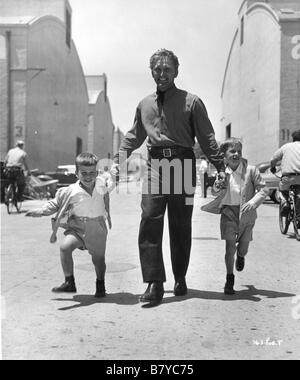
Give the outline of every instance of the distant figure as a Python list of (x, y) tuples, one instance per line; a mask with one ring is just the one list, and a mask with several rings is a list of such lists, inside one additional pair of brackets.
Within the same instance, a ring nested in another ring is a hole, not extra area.
[(208, 169), (208, 164), (207, 160), (205, 156), (201, 156), (203, 157), (200, 157), (199, 173), (200, 179), (201, 193), (201, 197), (206, 198), (207, 196), (205, 180), (205, 174), (207, 173)]
[[(26, 213), (26, 216), (31, 216), (35, 217), (46, 216), (56, 213), (56, 217), (53, 220), (53, 232), (50, 239), (51, 244), (56, 241), (56, 234), (59, 227), (62, 226), (67, 230), (64, 233), (65, 237), (60, 247), (61, 262), (66, 281), (61, 286), (51, 289), (56, 293), (66, 292), (69, 293), (76, 293), (76, 288), (74, 274), (74, 266), (72, 254), (75, 249), (88, 250), (92, 258), (96, 274), (96, 289), (95, 298), (105, 297), (106, 293), (105, 284), (105, 274), (106, 270), (105, 257), (107, 234), (107, 227), (105, 221), (108, 210), (105, 209), (105, 203), (104, 198), (105, 194), (112, 190), (115, 182), (111, 179), (108, 185), (101, 176), (97, 176), (97, 168), (98, 157), (90, 153), (82, 153), (75, 159), (76, 171), (79, 180), (74, 184), (59, 189), (56, 195), (55, 199), (48, 201), (42, 208), (33, 210)], [(67, 215), (67, 221), (63, 225), (62, 220)]]
[[(297, 130), (292, 133), (293, 142), (285, 144), (275, 152), (271, 160), (271, 171), (274, 175), (276, 172), (276, 164), (281, 160), (281, 167), (282, 177), (280, 183), (279, 188), (283, 197), (284, 202), (283, 207), (283, 213), (287, 214), (288, 208), (288, 199), (290, 186), (295, 185), (300, 185), (300, 130)], [(297, 209), (300, 209), (300, 200), (297, 205)]]
[(264, 180), (262, 178), (258, 169), (254, 166), (248, 165), (247, 161), (242, 156), (242, 144), (239, 139), (231, 138), (221, 144), (220, 148), (224, 156), (226, 168), (226, 179), (225, 184), (217, 179), (213, 186), (213, 194), (218, 196), (216, 199), (201, 208), (204, 211), (221, 214), (220, 226), (221, 232), (221, 239), (226, 241), (225, 260), (227, 275), (224, 289), (224, 293), (228, 295), (235, 295), (234, 286), (234, 263), (235, 253), (237, 252), (235, 265), (237, 271), (243, 271), (245, 263), (245, 257), (248, 252), (249, 245), (252, 240), (253, 230), (257, 216), (256, 210), (258, 206), (262, 204), (269, 192)]
[[(174, 296), (183, 296), (187, 294), (186, 276), (189, 264), (192, 238), (192, 219), (194, 194), (196, 183), (196, 159), (193, 149), (196, 138), (208, 158), (225, 177), (223, 161), (215, 137), (214, 130), (209, 119), (206, 108), (200, 98), (176, 87), (174, 81), (178, 74), (179, 60), (172, 51), (161, 49), (153, 54), (150, 60), (151, 73), (157, 87), (156, 92), (144, 98), (139, 104), (136, 110), (134, 125), (126, 135), (114, 160), (112, 170), (115, 175), (120, 165), (138, 148), (147, 140), (148, 155), (147, 168), (147, 178), (143, 181), (142, 208), (142, 215), (139, 233), (139, 248), (142, 272), (144, 282), (148, 284), (146, 291), (140, 298), (141, 302), (157, 305), (162, 301), (164, 294), (164, 283), (166, 279), (162, 248), (164, 219), (166, 210), (168, 210), (170, 243), (172, 266), (175, 283), (174, 288)], [(170, 165), (174, 165), (175, 170), (170, 170)]]
[(29, 167), (27, 163), (27, 154), (24, 150), (24, 141), (20, 140), (16, 142), (16, 147), (9, 150), (5, 158), (4, 163), (6, 168), (6, 172), (9, 183), (17, 182), (18, 190), (17, 197), (20, 202), (23, 200), (23, 196), (24, 190), (26, 186), (25, 175), (24, 170), (27, 171), (27, 176), (30, 176), (30, 171)]

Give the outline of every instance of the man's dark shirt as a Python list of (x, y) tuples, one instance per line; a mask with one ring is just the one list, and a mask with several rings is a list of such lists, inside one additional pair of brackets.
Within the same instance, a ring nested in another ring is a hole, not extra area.
[(179, 89), (174, 86), (165, 92), (163, 98), (160, 93), (155, 93), (148, 96), (141, 101), (137, 108), (133, 127), (126, 135), (120, 147), (119, 153), (114, 158), (116, 163), (122, 163), (135, 150), (141, 146), (148, 136), (148, 146), (180, 146), (190, 148), (194, 147), (196, 137), (204, 153), (219, 172), (224, 166), (215, 137), (214, 130), (208, 117), (206, 109), (203, 103), (198, 97), (187, 92)]

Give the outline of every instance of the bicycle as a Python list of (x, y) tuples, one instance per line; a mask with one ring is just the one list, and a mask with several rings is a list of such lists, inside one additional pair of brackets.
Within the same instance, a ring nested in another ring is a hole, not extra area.
[(18, 201), (18, 196), (19, 190), (17, 180), (15, 176), (13, 169), (12, 172), (8, 171), (7, 172), (7, 176), (10, 182), (5, 188), (5, 193), (4, 200), (5, 206), (6, 204), (8, 214), (11, 214), (14, 207), (19, 214), (21, 211), (22, 201)]
[(300, 241), (300, 185), (295, 185), (290, 187), (287, 205), (281, 198), (279, 208), (279, 224), (281, 233), (285, 235), (288, 231), (289, 227), (292, 222), (297, 241)]
[(14, 207), (19, 214), (21, 211), (22, 202), (20, 201), (18, 201), (18, 186), (15, 180), (14, 183), (10, 183), (5, 189), (5, 202), (7, 209), (8, 214), (11, 214), (13, 210)]

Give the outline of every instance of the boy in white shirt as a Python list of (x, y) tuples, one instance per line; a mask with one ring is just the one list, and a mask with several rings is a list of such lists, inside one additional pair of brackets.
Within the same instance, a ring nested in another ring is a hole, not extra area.
[[(104, 179), (97, 175), (97, 169), (98, 157), (90, 153), (82, 153), (76, 157), (75, 163), (78, 180), (75, 184), (59, 189), (56, 195), (55, 199), (48, 201), (42, 208), (33, 210), (26, 213), (26, 216), (31, 216), (35, 217), (46, 216), (56, 213), (56, 217), (52, 221), (52, 226), (53, 232), (50, 239), (51, 244), (56, 241), (56, 233), (59, 225), (67, 229), (64, 233), (65, 237), (60, 247), (60, 252), (62, 268), (65, 276), (65, 281), (61, 286), (53, 288), (52, 291), (56, 293), (64, 292), (75, 293), (76, 289), (74, 274), (74, 266), (72, 254), (75, 249), (88, 250), (92, 258), (97, 277), (95, 298), (105, 297), (106, 293), (105, 286), (105, 273), (106, 269), (105, 258), (105, 254), (107, 235), (107, 231), (106, 220), (109, 216), (105, 207), (104, 195), (112, 190), (115, 182), (111, 179), (108, 184)], [(62, 225), (62, 219), (67, 215), (67, 222)]]
[(267, 187), (258, 170), (255, 166), (248, 165), (247, 161), (242, 156), (242, 144), (240, 140), (236, 138), (230, 138), (220, 145), (220, 150), (223, 154), (226, 167), (226, 178), (225, 182), (216, 180), (212, 190), (213, 194), (218, 196), (216, 199), (201, 208), (204, 211), (221, 214), (220, 226), (221, 232), (221, 239), (226, 241), (225, 260), (227, 275), (224, 289), (224, 293), (230, 295), (235, 294), (234, 287), (234, 265), (235, 253), (237, 253), (235, 265), (237, 271), (243, 271), (245, 263), (245, 257), (248, 252), (249, 245), (252, 240), (252, 234), (257, 216), (256, 210), (258, 206), (262, 204), (269, 192)]

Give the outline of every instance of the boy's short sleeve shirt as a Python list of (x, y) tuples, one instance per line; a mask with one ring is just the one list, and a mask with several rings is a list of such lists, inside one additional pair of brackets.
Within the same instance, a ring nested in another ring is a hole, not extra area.
[(104, 201), (104, 195), (107, 191), (104, 181), (103, 182), (98, 176), (96, 182), (93, 192), (91, 196), (87, 191), (83, 189), (78, 181), (75, 185), (71, 195), (70, 204), (70, 214), (75, 216), (82, 217), (96, 218), (100, 216), (106, 216), (106, 213)]
[(221, 205), (239, 206), (240, 204), (241, 195), (242, 179), (242, 162), (234, 172), (231, 168), (227, 167), (225, 171), (229, 176), (229, 181), (226, 194), (222, 201)]

